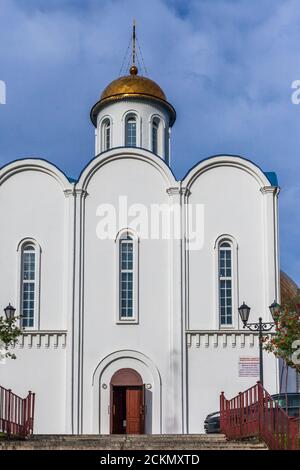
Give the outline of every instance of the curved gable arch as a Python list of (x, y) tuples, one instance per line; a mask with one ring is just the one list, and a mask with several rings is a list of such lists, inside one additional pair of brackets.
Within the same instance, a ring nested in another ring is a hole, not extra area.
[(34, 171), (41, 172), (48, 175), (56, 180), (60, 186), (63, 191), (72, 189), (73, 185), (69, 181), (63, 172), (54, 165), (50, 163), (45, 160), (31, 158), (33, 159), (25, 159), (17, 160), (2, 167), (0, 171), (0, 186), (6, 181), (13, 176), (18, 173), (26, 171)]
[(227, 155), (218, 155), (216, 156), (210, 157), (202, 161), (197, 164), (188, 172), (184, 178), (182, 183), (187, 189), (191, 189), (192, 185), (196, 180), (199, 177), (204, 173), (215, 169), (219, 167), (232, 167), (240, 170), (245, 172), (255, 179), (260, 189), (271, 185), (268, 179), (261, 169), (256, 165), (250, 161), (244, 158), (239, 156)]
[(86, 166), (82, 172), (76, 185), (76, 189), (87, 191), (89, 183), (95, 173), (106, 165), (114, 161), (124, 158), (142, 161), (152, 166), (157, 171), (158, 171), (164, 180), (166, 187), (166, 189), (170, 187), (177, 186), (177, 182), (171, 170), (165, 162), (161, 158), (156, 156), (151, 152), (147, 150), (139, 148), (127, 148), (121, 147), (112, 149), (111, 150), (97, 156)]

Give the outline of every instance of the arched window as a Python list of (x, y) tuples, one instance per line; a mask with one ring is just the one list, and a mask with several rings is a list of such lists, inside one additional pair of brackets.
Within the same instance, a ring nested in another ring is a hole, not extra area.
[(24, 327), (35, 327), (36, 298), (36, 282), (37, 278), (36, 267), (36, 246), (32, 243), (27, 243), (23, 245), (21, 255), (21, 313), (21, 325)]
[(220, 321), (220, 326), (229, 326), (233, 324), (233, 313), (232, 309), (233, 297), (232, 289), (233, 285), (232, 260), (232, 244), (227, 241), (221, 241), (219, 245), (219, 299)]
[(156, 154), (158, 154), (158, 138), (159, 124), (159, 120), (158, 118), (154, 118), (152, 122), (152, 152)]
[(116, 262), (116, 297), (115, 322), (118, 324), (122, 324), (126, 323), (131, 324), (139, 322), (139, 311), (138, 300), (139, 296), (138, 292), (139, 286), (139, 240), (133, 229), (125, 228), (120, 230), (116, 237), (116, 254), (115, 258)]
[(105, 151), (110, 149), (111, 147), (111, 123), (109, 119), (105, 119), (102, 124), (102, 151)]
[(119, 263), (120, 271), (119, 275), (120, 289), (120, 320), (127, 320), (134, 319), (135, 314), (134, 309), (134, 300), (135, 294), (134, 290), (135, 284), (135, 277), (134, 266), (135, 262), (134, 257), (134, 244), (133, 240), (131, 236), (127, 234), (120, 239), (120, 258)]
[(136, 117), (132, 115), (130, 115), (126, 118), (125, 131), (125, 146), (130, 147), (136, 147), (137, 137), (137, 128)]

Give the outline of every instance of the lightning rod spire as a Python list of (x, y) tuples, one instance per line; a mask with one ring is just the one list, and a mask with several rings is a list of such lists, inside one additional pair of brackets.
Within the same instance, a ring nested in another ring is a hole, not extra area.
[(138, 71), (138, 68), (137, 68), (135, 63), (136, 59), (136, 22), (134, 18), (133, 22), (133, 26), (132, 43), (132, 65), (130, 68), (130, 74), (133, 75), (137, 75)]

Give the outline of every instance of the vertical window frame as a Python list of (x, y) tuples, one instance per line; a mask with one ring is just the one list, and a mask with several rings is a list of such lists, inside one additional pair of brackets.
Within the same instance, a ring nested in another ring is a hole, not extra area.
[[(161, 158), (168, 160), (168, 152), (166, 147), (167, 143), (166, 138), (166, 123), (162, 115), (158, 114), (152, 114), (149, 119), (149, 148), (153, 153)], [(153, 128), (156, 121), (157, 127), (157, 151), (156, 153), (153, 144)]]
[[(218, 272), (219, 294), (219, 317), (220, 327), (232, 327), (233, 323), (233, 261), (232, 244), (226, 240), (227, 241), (223, 240), (219, 245), (218, 252)], [(227, 323), (227, 319), (230, 317), (231, 321)], [(223, 324), (222, 317), (224, 317), (225, 321)], [(224, 300), (224, 305), (222, 305), (222, 300)], [(222, 296), (222, 291), (224, 292), (224, 296)], [(230, 289), (230, 297), (228, 292)], [(224, 314), (222, 313), (224, 308)], [(227, 264), (230, 263), (230, 266)]]
[[(128, 109), (122, 116), (122, 140), (123, 144), (122, 145), (126, 147), (126, 124), (129, 118), (134, 118), (136, 121), (136, 148), (140, 148), (142, 147), (142, 119), (136, 109)], [(128, 147), (131, 148), (135, 148), (135, 147)]]
[(152, 152), (157, 155), (159, 154), (159, 131), (160, 123), (157, 117), (152, 120), (151, 135), (151, 142)]
[[(239, 295), (238, 288), (239, 284), (238, 279), (238, 245), (236, 239), (232, 235), (224, 234), (218, 237), (214, 243), (215, 259), (215, 277), (214, 275), (215, 283), (214, 297), (215, 313), (215, 328), (222, 330), (234, 330), (239, 328), (239, 321), (237, 307), (239, 303)], [(232, 324), (221, 324), (221, 310), (220, 293), (221, 295), (220, 286), (220, 268), (219, 261), (221, 244), (227, 242), (231, 248), (231, 289), (232, 311)]]
[[(41, 248), (34, 238), (27, 238), (22, 240), (19, 244), (17, 248), (18, 260), (18, 274), (17, 297), (18, 314), (22, 316), (23, 313), (24, 289), (24, 284), (31, 284), (30, 280), (24, 281), (23, 277), (24, 257), (25, 248), (28, 246), (32, 246), (35, 254), (34, 265), (35, 269), (34, 290), (34, 301), (33, 326), (23, 326), (27, 330), (40, 330), (40, 272), (41, 252)], [(20, 327), (24, 328), (23, 327), (22, 317), (20, 319)]]
[[(100, 132), (101, 137), (100, 148), (100, 152), (104, 152), (110, 150), (112, 147), (112, 120), (109, 116), (104, 116), (101, 121), (100, 126)], [(107, 137), (107, 132), (109, 129), (108, 135)]]
[(135, 275), (136, 275), (134, 267), (135, 257), (134, 243), (132, 238), (129, 234), (129, 236), (121, 238), (119, 244), (119, 258), (120, 256), (119, 265), (120, 266), (119, 273), (120, 295), (119, 304), (120, 302), (119, 311), (119, 315), (120, 321), (133, 320), (135, 316), (134, 300), (135, 288)]
[[(123, 229), (118, 234), (115, 241), (116, 245), (116, 291), (115, 314), (115, 324), (139, 324), (139, 301), (138, 303), (139, 295), (139, 239), (133, 231), (129, 229)], [(122, 279), (122, 273), (127, 270), (122, 270), (121, 249), (122, 244), (125, 244), (128, 237), (130, 237), (133, 249), (133, 262), (132, 266), (133, 280), (133, 288), (132, 303), (133, 317), (128, 317), (122, 316), (122, 307), (121, 303), (122, 299), (121, 285)]]
[[(135, 148), (137, 147), (138, 135), (137, 130), (138, 132), (137, 116), (132, 113), (131, 113), (126, 116), (125, 123), (125, 145), (126, 147)], [(130, 134), (129, 131), (129, 123), (130, 121), (134, 122), (134, 135), (135, 137), (134, 141), (134, 145), (129, 143), (129, 140), (133, 140), (132, 137), (133, 131), (132, 133), (133, 128), (131, 129), (130, 127)]]

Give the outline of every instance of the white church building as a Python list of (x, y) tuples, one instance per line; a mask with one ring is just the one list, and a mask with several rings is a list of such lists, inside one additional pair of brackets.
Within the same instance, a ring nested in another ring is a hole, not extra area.
[[(91, 111), (91, 119), (95, 129), (96, 155), (86, 166), (76, 181), (70, 179), (54, 165), (42, 159), (31, 158), (14, 161), (0, 169), (0, 217), (3, 222), (0, 237), (0, 298), (4, 308), (9, 302), (16, 307), (24, 332), (14, 350), (17, 360), (8, 359), (0, 364), (0, 384), (24, 397), (30, 389), (36, 393), (35, 433), (107, 434), (112, 433), (201, 433), (206, 415), (219, 409), (219, 393), (224, 390), (228, 398), (253, 385), (258, 379), (258, 335), (243, 328), (238, 313), (238, 307), (244, 301), (251, 306), (251, 320), (272, 321), (268, 306), (280, 297), (277, 199), (279, 191), (276, 174), (264, 172), (254, 163), (239, 156), (219, 155), (200, 161), (179, 181), (175, 178), (170, 165), (170, 137), (176, 114), (161, 88), (153, 81), (141, 75), (133, 62), (129, 75), (121, 77), (109, 84)], [(273, 354), (264, 353), (265, 388), (272, 394), (278, 391), (278, 364)]]

